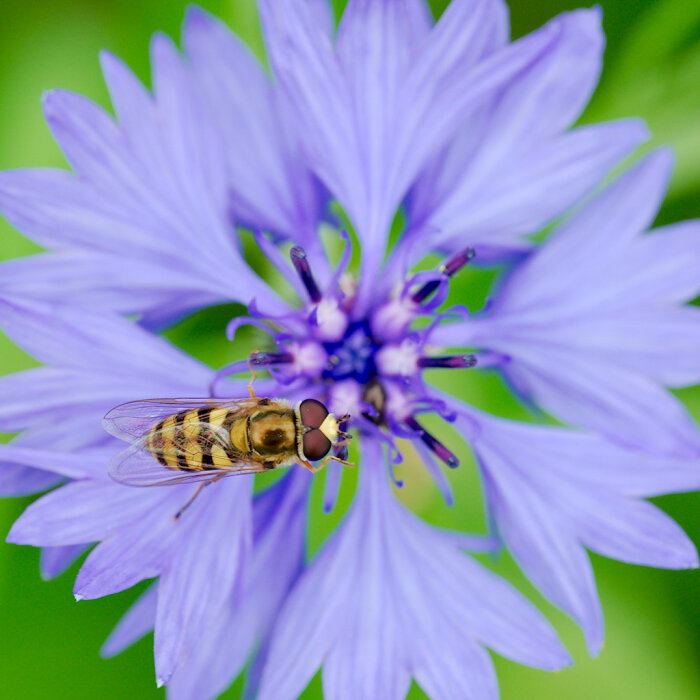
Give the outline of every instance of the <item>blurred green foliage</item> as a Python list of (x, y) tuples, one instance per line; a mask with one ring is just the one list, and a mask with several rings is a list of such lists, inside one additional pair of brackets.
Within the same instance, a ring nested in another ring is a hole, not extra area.
[[(607, 623), (607, 645), (598, 659), (589, 659), (577, 627), (539, 597), (506, 555), (484, 562), (509, 579), (544, 610), (560, 632), (577, 664), (559, 674), (546, 674), (496, 658), (503, 698), (534, 698), (680, 700), (700, 698), (700, 575), (696, 572), (670, 572), (627, 566), (593, 556)], [(39, 101), (42, 90), (61, 87), (78, 91), (110, 107), (96, 57), (101, 48), (111, 49), (127, 61), (149, 83), (148, 40), (159, 29), (177, 38), (186, 3), (182, 0), (139, 2), (132, 0), (36, 0), (32, 3), (6, 0), (0, 6), (0, 168), (65, 165), (43, 122)], [(39, 580), (38, 549), (3, 544), (0, 548), (0, 696), (7, 699), (157, 697), (152, 667), (152, 636), (107, 662), (97, 656), (104, 638), (142, 587), (103, 600), (75, 603), (71, 591), (77, 566), (52, 583)], [(635, 115), (646, 118), (655, 134), (653, 144), (670, 143), (678, 154), (678, 169), (659, 219), (662, 223), (700, 214), (700, 5), (678, 0), (602, 0), (608, 44), (601, 87), (583, 118), (586, 122)], [(408, 483), (399, 496), (432, 523), (483, 532), (484, 526), (478, 475), (465, 448), (462, 468), (450, 474), (459, 497), (455, 508), (447, 509), (418, 463), (410, 457), (398, 472)], [(214, 308), (188, 318), (167, 336), (210, 364), (220, 366), (234, 354), (221, 331), (236, 307)], [(496, 413), (527, 420), (528, 416), (493, 373), (463, 373), (459, 390), (464, 397)], [(264, 53), (254, 0), (207, 0), (200, 4), (229, 22), (263, 58)], [(559, 12), (578, 6), (569, 0), (510, 1), (514, 38), (532, 30)], [(350, 501), (355, 475), (346, 480), (338, 508), (330, 516), (320, 513), (323, 478), (317, 479), (312, 497), (309, 549), (314, 552), (341, 518)], [(700, 543), (700, 497), (692, 493), (657, 500)], [(471, 271), (461, 276), (453, 293), (476, 309), (482, 303), (491, 276)], [(32, 254), (37, 248), (1, 221), (2, 258)], [(0, 337), (1, 373), (10, 373), (36, 364), (4, 337)], [(0, 532), (5, 533), (31, 499), (0, 501)], [(679, 393), (700, 418), (700, 392), (688, 390)], [(255, 335), (242, 333), (235, 356), (254, 346)], [(317, 675), (303, 697), (321, 698), (321, 684)], [(447, 6), (447, 0), (432, 0), (436, 16)], [(240, 697), (240, 679), (224, 696)], [(414, 685), (411, 697), (425, 697)], [(333, 0), (338, 12), (344, 0)]]

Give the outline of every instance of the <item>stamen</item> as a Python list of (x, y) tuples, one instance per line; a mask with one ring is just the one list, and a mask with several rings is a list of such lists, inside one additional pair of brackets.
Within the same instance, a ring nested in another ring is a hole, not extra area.
[(404, 421), (418, 436), (430, 450), (450, 468), (455, 468), (459, 465), (459, 461), (456, 456), (418, 423), (413, 416), (406, 416)]
[[(435, 271), (430, 273), (430, 279), (418, 288), (418, 290), (411, 295), (411, 300), (416, 304), (421, 304), (438, 290), (442, 288), (442, 300), (443, 302), (447, 295), (447, 286), (445, 276)], [(414, 283), (420, 283), (417, 279)]]
[(291, 260), (299, 275), (307, 291), (312, 302), (317, 303), (321, 300), (322, 296), (320, 291), (315, 281), (311, 272), (306, 253), (300, 246), (294, 246), (290, 252)]
[(253, 365), (264, 366), (282, 364), (290, 364), (294, 361), (294, 357), (291, 353), (281, 352), (276, 353), (264, 352), (255, 352), (250, 355), (250, 361)]
[[(476, 254), (474, 248), (467, 248), (456, 255), (452, 257), (449, 261), (438, 268), (439, 272), (445, 275), (449, 278), (451, 277), (474, 258)], [(437, 290), (440, 285), (440, 281), (434, 280), (422, 286), (412, 297), (413, 301), (418, 304), (426, 299)]]
[(418, 359), (418, 365), (422, 368), (470, 368), (475, 366), (477, 362), (477, 357), (473, 354), (437, 357), (422, 357)]
[(438, 269), (449, 277), (453, 276), (457, 272), (474, 258), (476, 254), (474, 248), (466, 248), (452, 258)]
[(454, 494), (450, 483), (444, 471), (433, 458), (432, 454), (424, 445), (419, 442), (414, 442), (413, 444), (416, 451), (443, 497), (447, 506), (451, 508), (454, 504)]
[(510, 362), (512, 358), (508, 355), (494, 351), (483, 351), (478, 353), (477, 362), (480, 368), (500, 367)]

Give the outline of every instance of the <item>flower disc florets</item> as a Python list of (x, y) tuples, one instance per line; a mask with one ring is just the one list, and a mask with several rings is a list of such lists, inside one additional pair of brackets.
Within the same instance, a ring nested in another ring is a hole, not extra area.
[[(366, 314), (355, 315), (354, 283), (348, 281), (347, 268), (351, 251), (348, 237), (344, 236), (348, 242), (340, 265), (324, 290), (319, 287), (304, 249), (295, 245), (290, 252), (291, 260), (308, 296), (303, 308), (287, 318), (267, 316), (251, 303), (251, 319), (235, 319), (229, 326), (229, 338), (241, 324), (251, 323), (269, 331), (277, 347), (272, 351), (255, 351), (248, 358), (249, 367), (267, 369), (279, 383), (321, 398), (337, 415), (350, 414), (357, 428), (371, 432), (391, 445), (400, 460), (392, 435), (420, 440), (450, 468), (460, 464), (455, 455), (422, 427), (415, 417), (421, 412), (436, 411), (449, 421), (455, 416), (425, 391), (421, 373), (426, 368), (471, 368), (478, 360), (473, 354), (438, 356), (428, 355), (426, 347), (434, 329), (445, 319), (466, 316), (466, 309), (459, 307), (440, 314), (435, 311), (445, 300), (450, 278), (475, 256), (474, 250), (469, 248), (457, 254), (433, 272), (421, 272), (409, 278), (387, 298), (379, 298)], [(217, 380), (243, 367), (240, 361), (219, 371), (211, 390), (216, 394)], [(410, 330), (417, 317), (429, 317), (430, 323), (421, 330)]]

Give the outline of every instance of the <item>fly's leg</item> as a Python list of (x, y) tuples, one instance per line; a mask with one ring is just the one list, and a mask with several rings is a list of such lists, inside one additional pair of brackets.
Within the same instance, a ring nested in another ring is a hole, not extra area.
[(349, 467), (353, 467), (356, 465), (335, 455), (331, 454), (324, 458), (320, 464), (316, 469), (316, 471), (323, 469), (330, 461), (334, 461), (342, 464)]
[(313, 466), (309, 461), (305, 460), (301, 460), (300, 463), (303, 467), (310, 471), (314, 475), (318, 470), (319, 472), (319, 468)]
[(253, 362), (251, 358), (257, 354), (259, 350), (254, 350), (248, 360), (248, 364), (251, 374), (251, 378), (248, 384), (248, 389), (251, 399), (256, 398), (253, 388), (253, 384), (257, 377), (257, 374), (254, 367)]
[(173, 519), (176, 523), (182, 515), (186, 510), (194, 501), (199, 494), (204, 488), (210, 484), (214, 483), (221, 478), (224, 474), (219, 474), (211, 479), (212, 480), (202, 482), (198, 485), (193, 494), (190, 498), (180, 510), (173, 516)]

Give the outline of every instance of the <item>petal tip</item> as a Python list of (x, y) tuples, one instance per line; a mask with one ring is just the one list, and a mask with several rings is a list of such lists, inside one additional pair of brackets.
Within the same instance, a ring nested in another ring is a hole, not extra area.
[(103, 48), (99, 53), (99, 61), (102, 72), (108, 82), (110, 77), (115, 74), (119, 75), (119, 71), (127, 70), (127, 66), (121, 58), (111, 51)]
[(196, 4), (188, 4), (185, 10), (184, 26), (185, 32), (192, 30), (205, 29), (212, 25), (217, 20), (203, 8)]
[(562, 645), (557, 653), (556, 658), (553, 663), (550, 671), (558, 671), (574, 666), (574, 661), (572, 657), (566, 649)]
[(624, 120), (627, 128), (628, 139), (633, 142), (642, 143), (649, 141), (653, 135), (645, 120), (641, 118), (632, 117)]
[(586, 640), (586, 644), (589, 655), (592, 658), (596, 658), (601, 652), (604, 646), (604, 640), (602, 636), (598, 637), (588, 636)]
[(151, 38), (149, 46), (152, 64), (156, 64), (159, 60), (163, 60), (173, 54), (177, 55), (178, 51), (172, 38), (163, 31), (156, 31)]
[(41, 96), (41, 103), (44, 114), (47, 121), (51, 121), (57, 116), (62, 100), (62, 94), (64, 91), (60, 89), (49, 89), (51, 90), (44, 91)]
[(11, 544), (23, 544), (19, 539), (17, 533), (17, 529), (16, 527), (17, 523), (14, 524), (8, 533), (6, 537), (6, 543)]

